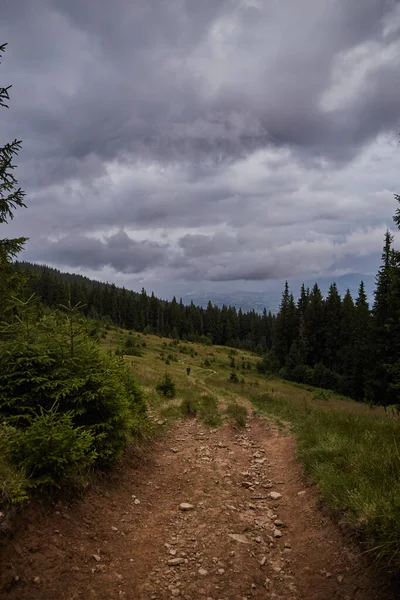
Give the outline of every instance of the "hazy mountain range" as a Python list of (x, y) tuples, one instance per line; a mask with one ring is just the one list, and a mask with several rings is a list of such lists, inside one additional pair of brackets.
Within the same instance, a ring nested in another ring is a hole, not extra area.
[[(278, 309), (284, 285), (283, 281), (270, 281), (266, 286), (265, 291), (249, 291), (245, 290), (221, 292), (205, 291), (196, 291), (188, 292), (182, 295), (182, 299), (185, 304), (190, 303), (192, 300), (194, 304), (206, 307), (209, 301), (218, 306), (229, 305), (234, 306), (238, 309), (240, 308), (244, 311), (248, 311), (253, 309), (257, 312), (262, 312), (265, 307), (269, 311), (276, 312)], [(339, 291), (343, 295), (348, 288), (355, 300), (360, 282), (363, 279), (370, 302), (372, 304), (374, 287), (375, 275), (348, 274), (335, 278)], [(325, 278), (317, 281), (324, 296), (328, 291), (329, 287), (333, 280), (332, 278)], [(302, 281), (296, 282), (291, 281), (290, 289), (297, 301)], [(311, 289), (315, 282), (314, 280), (306, 281), (303, 283)]]

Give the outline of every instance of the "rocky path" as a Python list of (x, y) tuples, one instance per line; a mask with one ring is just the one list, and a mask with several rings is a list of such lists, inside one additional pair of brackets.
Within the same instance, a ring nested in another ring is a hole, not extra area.
[(346, 546), (338, 528), (318, 510), (314, 488), (307, 485), (294, 458), (294, 440), (257, 417), (251, 417), (247, 428), (239, 433), (228, 423), (211, 432), (194, 419), (180, 422), (169, 435), (157, 441), (148, 456), (141, 460), (128, 455), (111, 478), (90, 490), (83, 500), (69, 507), (60, 502), (50, 513), (34, 507), (22, 518), (16, 536), (0, 554), (0, 597), (12, 600), (64, 600), (90, 599), (161, 600), (175, 598), (186, 600), (243, 600), (247, 599), (314, 600), (373, 600), (386, 598), (379, 580), (369, 571), (355, 549)]

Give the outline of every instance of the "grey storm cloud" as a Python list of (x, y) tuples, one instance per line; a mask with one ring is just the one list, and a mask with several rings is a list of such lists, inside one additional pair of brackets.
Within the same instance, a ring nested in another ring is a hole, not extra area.
[(132, 274), (132, 286), (140, 275), (161, 280), (260, 281), (305, 272), (318, 274), (359, 267), (363, 246), (374, 256), (379, 250), (382, 230), (393, 212), (392, 193), (398, 168), (395, 138), (399, 123), (400, 8), (397, 0), (285, 0), (114, 0), (2, 0), (0, 40), (10, 43), (0, 68), (1, 83), (13, 85), (9, 112), (0, 112), (0, 141), (20, 138), (24, 141), (17, 174), (27, 192), (28, 210), (19, 212), (9, 231), (30, 237), (23, 258), (93, 271), (109, 268), (111, 274)]
[(83, 265), (94, 270), (108, 266), (122, 273), (139, 273), (151, 267), (159, 266), (166, 262), (165, 246), (159, 244), (146, 241), (141, 242), (130, 238), (123, 230), (102, 240), (80, 235), (67, 235), (54, 242), (41, 243), (32, 249), (33, 256), (39, 261), (49, 259), (57, 264), (79, 267)]

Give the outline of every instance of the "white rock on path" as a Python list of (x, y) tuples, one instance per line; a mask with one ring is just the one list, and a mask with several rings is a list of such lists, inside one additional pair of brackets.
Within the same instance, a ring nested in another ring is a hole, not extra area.
[(268, 494), (268, 497), (274, 500), (277, 500), (281, 498), (282, 496), (283, 495), (278, 492), (275, 492), (273, 491)]
[(176, 558), (168, 560), (168, 563), (166, 563), (170, 566), (177, 566), (186, 562), (185, 558), (181, 557), (182, 558)]
[(241, 534), (228, 534), (230, 538), (240, 543), (248, 544), (252, 543), (250, 541), (245, 535)]
[(185, 503), (181, 503), (179, 507), (181, 511), (189, 511), (194, 509), (194, 506), (191, 504), (187, 503), (183, 502)]

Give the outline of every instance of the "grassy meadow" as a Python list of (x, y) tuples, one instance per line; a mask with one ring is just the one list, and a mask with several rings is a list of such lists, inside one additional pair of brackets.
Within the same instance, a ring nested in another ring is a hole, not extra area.
[[(295, 384), (262, 375), (256, 371), (257, 355), (228, 348), (175, 341), (150, 335), (131, 334), (142, 344), (141, 350), (142, 356), (125, 356), (146, 393), (150, 409), (163, 424), (180, 417), (197, 415), (207, 426), (217, 427), (222, 420), (229, 419), (239, 428), (245, 424), (247, 407), (252, 406), (251, 410), (274, 420), (281, 428), (283, 433), (290, 430), (296, 435), (298, 443), (298, 455), (308, 475), (318, 486), (323, 502), (359, 535), (367, 552), (397, 573), (400, 569), (400, 420), (384, 413), (383, 409), (356, 402), (328, 391)], [(110, 350), (121, 347), (129, 334), (121, 330), (112, 330), (102, 340), (103, 348)], [(155, 388), (167, 372), (176, 385), (176, 396), (171, 399), (164, 398)], [(190, 375), (185, 372), (188, 366), (191, 370)]]

